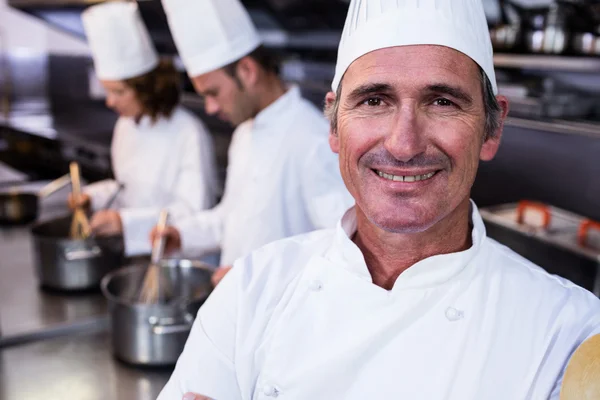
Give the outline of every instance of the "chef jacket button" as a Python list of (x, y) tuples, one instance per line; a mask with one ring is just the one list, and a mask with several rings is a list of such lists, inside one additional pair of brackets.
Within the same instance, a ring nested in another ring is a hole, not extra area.
[(279, 397), (277, 396), (281, 393), (280, 392), (275, 386), (269, 385), (265, 385), (263, 388), (263, 394), (269, 397)]
[(309, 286), (311, 291), (317, 292), (321, 291), (323, 289), (323, 285), (321, 281), (317, 280), (314, 280), (310, 282)]
[(445, 312), (446, 318), (450, 321), (457, 321), (463, 318), (464, 316), (464, 312), (460, 310), (458, 310), (452, 307), (448, 307)]

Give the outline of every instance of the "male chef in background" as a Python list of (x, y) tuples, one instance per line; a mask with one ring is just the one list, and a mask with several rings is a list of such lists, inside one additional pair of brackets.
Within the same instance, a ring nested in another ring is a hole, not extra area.
[(219, 400), (286, 398), (290, 399), (533, 400), (558, 399), (564, 369), (573, 351), (588, 337), (600, 331), (600, 301), (589, 292), (561, 278), (553, 276), (488, 237), (476, 205), (468, 199), (480, 160), (491, 160), (497, 152), (508, 107), (507, 98), (497, 95), (491, 44), (481, 0), (352, 0), (341, 41), (332, 93), (327, 94), (327, 112), (331, 116), (330, 145), (339, 154), (341, 174), (356, 203), (336, 227), (272, 243), (239, 260), (202, 307), (174, 372), (158, 399), (180, 400), (188, 391)]
[[(231, 266), (234, 260), (273, 240), (332, 226), (354, 202), (343, 184), (337, 165), (338, 159), (328, 146), (328, 124), (320, 111), (302, 97), (297, 86), (287, 89), (278, 75), (278, 66), (271, 53), (262, 46), (258, 33), (247, 12), (238, 0), (163, 0), (163, 6), (179, 53), (196, 90), (204, 99), (207, 114), (216, 116), (237, 126), (231, 142), (224, 196), (220, 204), (211, 210), (200, 212), (184, 223), (170, 227), (165, 232), (167, 253), (180, 248), (187, 253), (203, 254), (221, 250), (221, 266)], [(216, 281), (229, 269), (224, 268), (214, 276)], [(157, 233), (156, 228), (151, 236), (153, 241)]]

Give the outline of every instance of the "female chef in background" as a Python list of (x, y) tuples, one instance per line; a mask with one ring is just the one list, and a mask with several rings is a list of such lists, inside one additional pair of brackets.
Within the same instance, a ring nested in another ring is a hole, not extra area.
[[(156, 223), (160, 210), (166, 206), (173, 222), (214, 205), (217, 189), (212, 140), (202, 122), (180, 106), (180, 77), (170, 61), (160, 61), (135, 2), (111, 2), (90, 7), (81, 15), (94, 62), (96, 74), (106, 92), (106, 105), (120, 115), (114, 130), (111, 151), (114, 180), (102, 181), (85, 187), (79, 200), (69, 196), (69, 206), (82, 205), (95, 211), (91, 220), (92, 230), (97, 236), (123, 234), (126, 256), (148, 254), (151, 249), (147, 239), (152, 228)], [(102, 209), (118, 188), (120, 184), (125, 185), (112, 208), (108, 210)]]

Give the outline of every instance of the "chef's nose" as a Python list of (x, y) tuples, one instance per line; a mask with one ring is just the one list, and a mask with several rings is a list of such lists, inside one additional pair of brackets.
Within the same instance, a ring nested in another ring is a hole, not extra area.
[(209, 115), (213, 115), (217, 114), (220, 110), (220, 108), (218, 102), (214, 99), (210, 97), (206, 97), (205, 100), (205, 112)]
[(116, 101), (114, 96), (110, 94), (107, 94), (106, 101), (106, 105), (107, 107), (112, 109), (116, 107)]
[(387, 135), (384, 144), (387, 151), (400, 161), (407, 162), (419, 154), (426, 150), (426, 144), (423, 133), (424, 128), (420, 122), (417, 114), (412, 107), (408, 106), (399, 109), (395, 119), (395, 123), (390, 126), (390, 130)]

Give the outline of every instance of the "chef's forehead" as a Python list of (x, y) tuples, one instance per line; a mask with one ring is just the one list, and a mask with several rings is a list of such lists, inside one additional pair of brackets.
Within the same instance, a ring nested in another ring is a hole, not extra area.
[(473, 59), (461, 52), (445, 46), (433, 45), (412, 45), (410, 46), (394, 46), (375, 50), (363, 55), (352, 62), (344, 74), (340, 83), (340, 88), (346, 80), (346, 76), (351, 76), (353, 86), (359, 85), (370, 82), (381, 82), (380, 76), (387, 76), (386, 82), (400, 80), (404, 75), (411, 76), (427, 68), (427, 77), (423, 80), (439, 81), (451, 79), (456, 82), (480, 84), (481, 80), (481, 73), (482, 69)]

